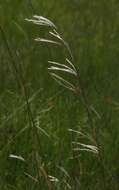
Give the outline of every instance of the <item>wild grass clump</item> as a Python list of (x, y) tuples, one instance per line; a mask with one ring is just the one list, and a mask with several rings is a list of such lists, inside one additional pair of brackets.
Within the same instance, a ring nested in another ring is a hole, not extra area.
[[(96, 129), (96, 127), (94, 121), (92, 112), (95, 112), (97, 116), (98, 115), (99, 115), (96, 111), (94, 107), (89, 103), (89, 100), (86, 94), (86, 90), (83, 84), (83, 80), (80, 75), (80, 70), (76, 65), (71, 49), (69, 45), (60, 34), (57, 27), (53, 22), (48, 19), (41, 16), (34, 15), (32, 19), (25, 19), (28, 21), (38, 25), (43, 26), (48, 28), (50, 37), (48, 39), (46, 38), (39, 37), (34, 40), (37, 41), (37, 42), (60, 46), (62, 48), (66, 49), (67, 53), (67, 57), (64, 58), (65, 62), (63, 63), (58, 62), (60, 61), (48, 60), (49, 65), (48, 69), (49, 73), (54, 80), (60, 85), (69, 90), (73, 92), (76, 97), (76, 98), (83, 99), (84, 106), (87, 114), (88, 122), (88, 128), (83, 131), (83, 129), (77, 130), (69, 128), (68, 130), (73, 137), (75, 134), (79, 136), (76, 140), (71, 142), (72, 146), (72, 159), (77, 159), (79, 165), (80, 171), (83, 163), (81, 160), (80, 156), (82, 151), (85, 153), (91, 153), (96, 155), (95, 158), (96, 159), (98, 164), (97, 164), (99, 168), (100, 166), (101, 177), (101, 184), (103, 185), (103, 189), (106, 189), (107, 185), (106, 176), (108, 172), (104, 165), (103, 150), (104, 147), (101, 146)], [(79, 181), (80, 184), (82, 177), (78, 177), (82, 176), (81, 171), (77, 174), (80, 176), (73, 176), (76, 177)], [(75, 187), (76, 189), (80, 187), (81, 183), (78, 187), (78, 182), (77, 180), (77, 184)], [(85, 165), (82, 166), (85, 168)], [(88, 155), (87, 158), (89, 157)]]
[[(38, 0), (30, 1), (1, 1), (0, 6), (0, 82), (0, 182), (0, 189), (5, 190), (11, 190), (15, 189), (22, 190), (34, 190), (38, 189), (45, 190), (93, 190), (119, 190), (119, 158), (118, 153), (119, 135), (118, 98), (119, 94), (118, 63), (119, 58), (118, 49), (118, 22), (119, 18), (117, 1), (107, 1), (102, 0), (93, 2), (88, 0), (82, 1), (57, 1), (53, 0), (37, 1)], [(30, 18), (34, 13), (39, 15), (40, 10), (40, 14), (53, 19), (50, 20), (42, 16), (35, 15), (30, 19), (25, 19), (31, 23), (27, 23), (23, 18)], [(58, 23), (58, 27), (53, 23)], [(69, 39), (69, 44), (66, 39)]]

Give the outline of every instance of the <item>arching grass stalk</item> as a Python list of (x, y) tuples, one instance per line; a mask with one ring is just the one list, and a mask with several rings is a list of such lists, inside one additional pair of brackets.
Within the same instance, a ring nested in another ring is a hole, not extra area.
[[(85, 145), (80, 143), (79, 145), (83, 147), (81, 148), (86, 151), (96, 152), (98, 156), (98, 159), (100, 163), (102, 169), (102, 173), (104, 189), (105, 189), (106, 185), (105, 180), (105, 170), (103, 162), (103, 157), (101, 147), (99, 144), (97, 137), (93, 120), (90, 107), (84, 86), (78, 69), (75, 65), (74, 58), (72, 54), (72, 52), (69, 45), (57, 31), (57, 27), (53, 22), (48, 19), (41, 16), (34, 15), (32, 19), (26, 19), (26, 20), (35, 24), (47, 27), (49, 27), (49, 33), (51, 37), (50, 39), (38, 38), (34, 39), (37, 41), (43, 43), (47, 43), (54, 44), (60, 46), (65, 47), (67, 51), (69, 56), (65, 58), (65, 62), (64, 64), (60, 64), (62, 63), (51, 61), (53, 60), (48, 61), (51, 66), (48, 68), (49, 72), (53, 79), (59, 83), (62, 86), (73, 92), (79, 96), (79, 97), (82, 96), (82, 97), (86, 111), (88, 116), (88, 120), (90, 127), (94, 144), (92, 145)], [(75, 85), (72, 81), (73, 80), (66, 79), (66, 76), (67, 74), (75, 79), (76, 83)]]

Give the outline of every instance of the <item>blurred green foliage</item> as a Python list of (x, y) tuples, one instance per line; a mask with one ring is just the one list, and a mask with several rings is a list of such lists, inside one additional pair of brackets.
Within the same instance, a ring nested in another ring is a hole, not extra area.
[[(41, 146), (37, 147), (41, 164), (44, 164), (49, 174), (58, 178), (60, 182), (58, 186), (54, 184), (54, 189), (69, 189), (63, 181), (64, 176), (57, 166), (59, 165), (66, 169), (72, 178), (68, 181), (74, 190), (85, 189), (103, 189), (103, 181), (98, 163), (95, 157), (85, 154), (81, 154), (82, 172), (81, 176), (78, 175), (79, 170), (78, 161), (69, 159), (72, 155), (71, 146), (71, 140), (81, 139), (71, 135), (66, 131), (69, 127), (77, 130), (82, 129), (89, 131), (89, 125), (87, 121), (87, 116), (81, 99), (63, 89), (56, 84), (50, 77), (47, 70), (48, 65), (47, 60), (53, 60), (58, 61), (63, 63), (66, 53), (65, 51), (59, 48), (41, 44), (35, 43), (33, 38), (47, 36), (47, 29), (32, 24), (25, 21), (25, 18), (31, 18), (33, 14), (41, 15), (50, 19), (58, 26), (58, 29), (70, 45), (75, 59), (75, 63), (79, 69), (91, 105), (93, 105), (102, 119), (97, 118), (94, 113), (94, 120), (100, 143), (104, 148), (103, 152), (104, 156), (104, 163), (106, 168), (109, 172), (106, 178), (106, 183), (107, 189), (114, 190), (118, 190), (119, 186), (119, 156), (118, 152), (119, 134), (119, 99), (119, 18), (119, 2), (116, 0), (90, 0), (49, 0), (25, 0), (0, 0), (0, 25), (4, 31), (18, 69), (20, 64), (22, 65), (22, 71), (25, 78), (27, 90), (28, 88), (29, 97), (36, 95), (31, 102), (31, 106), (34, 118), (38, 120), (40, 127), (44, 129), (50, 135), (50, 139), (40, 131)], [(24, 99), (22, 89), (20, 89), (15, 78), (9, 55), (1, 32), (0, 35), (0, 127), (0, 189), (4, 190), (11, 189), (39, 189), (39, 185), (42, 190), (49, 189), (41, 176), (41, 185), (35, 183), (23, 173), (28, 172), (32, 176), (36, 176), (36, 163), (32, 154), (34, 141), (34, 137), (31, 131), (25, 129), (28, 127), (28, 120), (24, 103)], [(26, 159), (27, 163), (22, 163), (17, 160), (13, 160), (9, 158), (9, 154), (23, 155)], [(44, 111), (50, 108), (50, 111)]]

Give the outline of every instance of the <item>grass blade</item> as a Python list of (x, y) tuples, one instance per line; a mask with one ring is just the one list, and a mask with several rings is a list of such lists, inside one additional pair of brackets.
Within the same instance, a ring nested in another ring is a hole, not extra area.
[(54, 73), (50, 73), (50, 74), (58, 83), (66, 88), (68, 88), (70, 90), (75, 91), (75, 86), (60, 76)]
[(43, 42), (48, 43), (54, 44), (61, 45), (61, 43), (51, 40), (42, 38), (36, 38), (35, 41)]

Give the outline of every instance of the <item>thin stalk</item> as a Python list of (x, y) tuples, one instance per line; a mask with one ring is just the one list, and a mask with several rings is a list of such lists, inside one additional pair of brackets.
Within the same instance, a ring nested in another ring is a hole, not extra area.
[[(13, 55), (10, 47), (8, 42), (4, 31), (2, 27), (0, 25), (0, 29), (4, 43), (6, 48), (11, 61), (12, 68), (14, 72), (14, 76), (15, 76), (17, 84), (18, 84), (18, 86), (22, 88), (24, 97), (25, 99), (27, 111), (28, 116), (29, 120), (29, 125), (32, 130), (33, 128), (34, 135), (37, 137), (33, 139), (37, 139), (37, 141), (39, 145), (40, 149), (41, 147), (41, 145), (39, 135), (37, 129), (36, 129), (34, 120), (33, 116), (29, 102), (29, 98), (26, 87), (25, 83), (25, 79), (24, 79), (21, 65), (20, 64), (20, 69), (18, 70), (16, 62)], [(35, 146), (36, 146), (36, 142), (34, 145), (34, 150), (36, 149)]]
[[(78, 69), (76, 67), (76, 73), (77, 73), (76, 77), (79, 85), (79, 88), (76, 89), (76, 92), (79, 97), (80, 95), (81, 94), (83, 101), (85, 109), (87, 113), (89, 124), (92, 131), (93, 139), (95, 143), (95, 145), (98, 149), (98, 160), (101, 165), (102, 172), (103, 182), (104, 190), (106, 187), (106, 179), (105, 168), (103, 159), (101, 145), (99, 144), (96, 132), (94, 125), (93, 119), (91, 113), (90, 106), (87, 95), (86, 94), (85, 88), (84, 87), (83, 82), (79, 73)], [(71, 55), (73, 66), (74, 64), (74, 58), (71, 51), (70, 47), (68, 46), (70, 50), (69, 53), (70, 57)]]
[(81, 93), (83, 100), (84, 105), (87, 113), (88, 119), (90, 126), (90, 127), (92, 131), (93, 139), (95, 143), (95, 145), (98, 149), (98, 160), (101, 165), (102, 172), (103, 182), (104, 190), (106, 187), (106, 179), (105, 168), (103, 159), (101, 146), (98, 141), (97, 136), (94, 125), (93, 119), (91, 114), (90, 107), (87, 96), (85, 91), (84, 86), (78, 71), (77, 72), (78, 75), (77, 76), (78, 83), (79, 81), (80, 90), (77, 90), (77, 95), (81, 96), (80, 95), (80, 93)]

